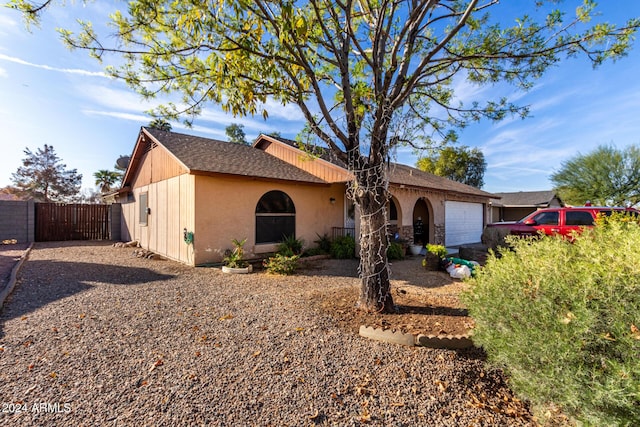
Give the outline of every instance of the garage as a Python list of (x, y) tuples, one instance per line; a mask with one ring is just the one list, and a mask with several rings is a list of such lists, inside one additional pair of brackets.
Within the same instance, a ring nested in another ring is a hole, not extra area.
[(462, 202), (454, 201), (445, 201), (445, 245), (449, 247), (472, 243), (480, 242), (484, 225), (483, 204), (479, 203)]

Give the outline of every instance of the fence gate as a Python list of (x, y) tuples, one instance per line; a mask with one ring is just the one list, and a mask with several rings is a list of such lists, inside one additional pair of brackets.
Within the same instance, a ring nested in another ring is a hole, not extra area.
[(109, 240), (109, 205), (86, 204), (35, 203), (35, 241), (94, 240)]

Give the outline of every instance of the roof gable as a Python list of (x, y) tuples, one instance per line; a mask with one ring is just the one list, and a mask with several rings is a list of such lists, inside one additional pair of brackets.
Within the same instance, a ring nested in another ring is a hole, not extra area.
[(139, 168), (144, 152), (149, 144), (156, 144), (168, 153), (177, 163), (183, 167), (186, 173), (195, 174), (222, 174), (267, 179), (292, 181), (319, 184), (327, 183), (319, 178), (295, 167), (282, 160), (270, 155), (259, 149), (249, 146), (167, 131), (142, 127), (124, 182), (125, 185), (130, 185), (135, 174)]
[(340, 182), (347, 182), (353, 179), (352, 174), (347, 171), (343, 164), (338, 162), (330, 156), (331, 152), (318, 147), (314, 147), (308, 152), (300, 149), (297, 142), (288, 139), (261, 134), (255, 141), (253, 146), (274, 156), (325, 181), (333, 183)]
[[(395, 184), (401, 186), (407, 186), (417, 188), (425, 188), (442, 191), (490, 198), (495, 196), (495, 195), (471, 186), (429, 173), (410, 166), (397, 163), (390, 163), (389, 174), (389, 178), (390, 184)], [(310, 156), (298, 148), (298, 143), (285, 138), (260, 135), (256, 140), (253, 145), (258, 148), (266, 150), (277, 156), (281, 156), (278, 151), (271, 148), (271, 144), (277, 144), (288, 149), (297, 151), (299, 156), (305, 156), (308, 160)], [(312, 162), (320, 163), (325, 168), (329, 167), (341, 170), (342, 181), (347, 181), (352, 179), (352, 175), (348, 172), (344, 163), (335, 157), (332, 152), (321, 147), (313, 147), (311, 151), (318, 154), (318, 157), (312, 158)], [(318, 173), (309, 168), (307, 169), (312, 173)], [(286, 162), (292, 160), (284, 158)], [(294, 164), (300, 162), (293, 160)]]

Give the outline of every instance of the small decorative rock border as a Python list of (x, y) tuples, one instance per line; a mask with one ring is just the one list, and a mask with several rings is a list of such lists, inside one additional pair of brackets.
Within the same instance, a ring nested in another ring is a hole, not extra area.
[(471, 339), (470, 335), (427, 335), (419, 334), (417, 335), (393, 331), (389, 329), (385, 330), (361, 325), (359, 331), (360, 336), (380, 341), (409, 346), (418, 346), (441, 349), (461, 349), (473, 347), (473, 343)]
[(0, 290), (0, 310), (4, 302), (14, 289), (17, 279), (17, 275), (23, 264), (27, 258), (33, 246), (33, 243), (31, 243), (19, 260), (12, 269), (9, 280), (7, 284), (4, 288)]

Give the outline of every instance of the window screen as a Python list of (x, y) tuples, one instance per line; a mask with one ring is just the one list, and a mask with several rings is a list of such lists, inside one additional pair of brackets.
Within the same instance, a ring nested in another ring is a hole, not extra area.
[(139, 199), (139, 221), (141, 225), (147, 225), (148, 219), (148, 193), (141, 193)]
[(290, 197), (285, 192), (274, 190), (264, 194), (259, 201), (256, 207), (256, 244), (271, 243), (277, 243), (282, 241), (284, 237), (295, 237), (295, 207)]

